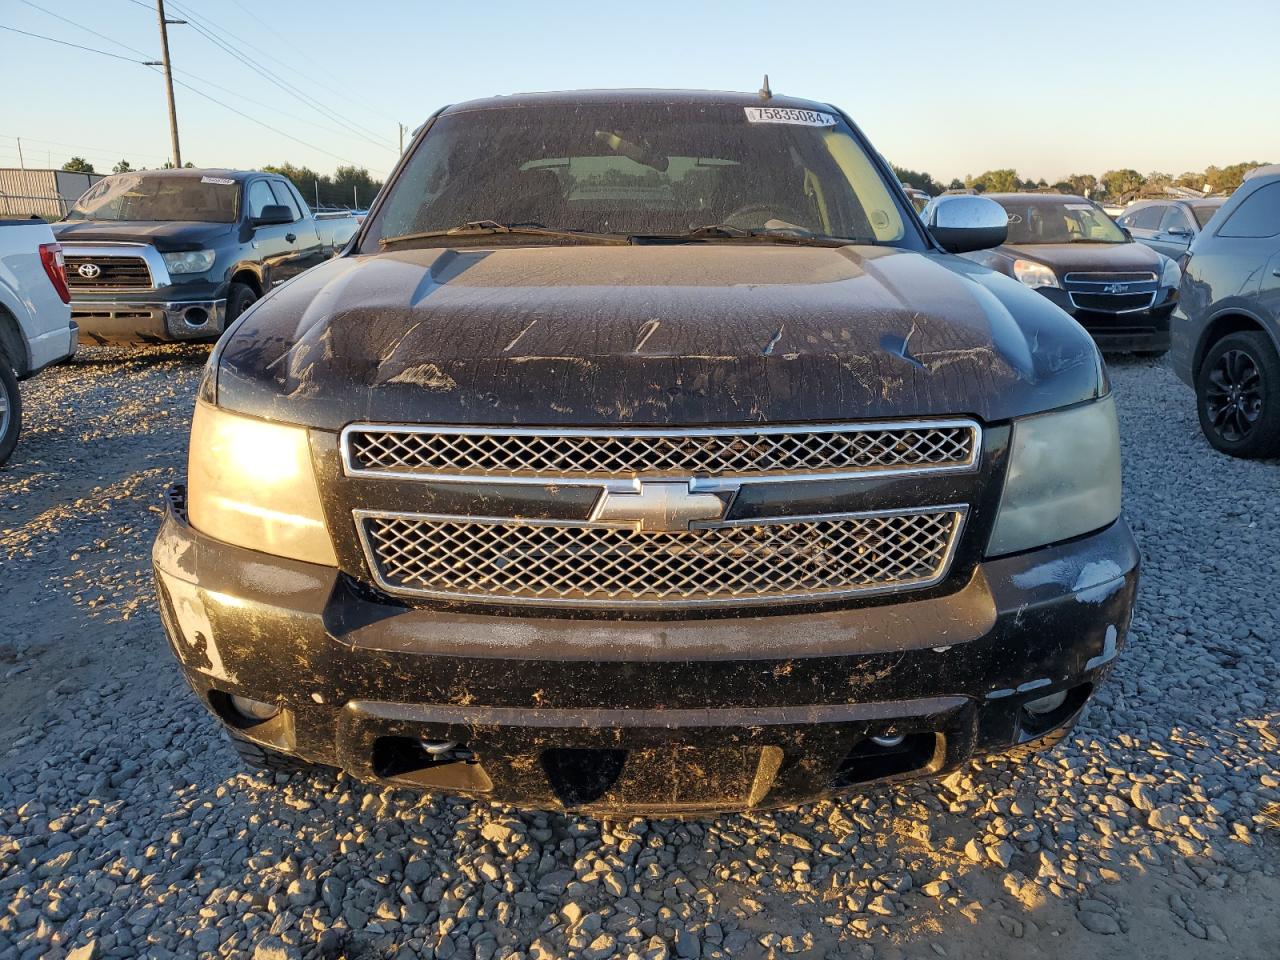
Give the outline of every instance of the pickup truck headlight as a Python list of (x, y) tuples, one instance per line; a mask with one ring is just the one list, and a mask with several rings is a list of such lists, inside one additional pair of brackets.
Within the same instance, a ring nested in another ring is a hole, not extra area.
[(1176, 288), (1180, 286), (1182, 277), (1182, 270), (1177, 261), (1170, 259), (1166, 261), (1162, 270), (1160, 283), (1162, 287), (1167, 287)]
[(987, 556), (1009, 554), (1079, 536), (1107, 526), (1120, 515), (1121, 502), (1120, 447), (1114, 400), (1109, 397), (1065, 410), (1014, 420), (1008, 469), (998, 515), (988, 545)]
[(1021, 259), (1015, 259), (1013, 266), (1014, 277), (1028, 287), (1034, 289), (1042, 287), (1058, 288), (1060, 285), (1055, 274), (1051, 268), (1037, 262)]
[(307, 562), (332, 566), (338, 565), (323, 515), (305, 429), (232, 414), (200, 400), (196, 406), (191, 433), (188, 472), (188, 508), (191, 525), (211, 537), (243, 548)]
[(195, 251), (173, 252), (163, 253), (162, 257), (170, 274), (188, 274), (201, 273), (209, 270), (215, 260), (215, 253), (211, 250), (197, 250)]

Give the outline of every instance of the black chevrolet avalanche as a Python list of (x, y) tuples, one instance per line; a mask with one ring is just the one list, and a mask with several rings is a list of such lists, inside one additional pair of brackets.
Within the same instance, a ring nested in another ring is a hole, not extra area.
[[(969, 259), (1016, 279), (1050, 299), (1084, 327), (1104, 351), (1131, 351), (1154, 356), (1168, 352), (1170, 341), (1170, 316), (1177, 302), (1181, 273), (1177, 262), (1134, 240), (1096, 204), (1082, 197), (1032, 193), (986, 194), (1006, 210), (1009, 221), (1007, 241), (996, 248), (966, 253)], [(954, 195), (936, 198), (923, 213), (927, 223), (938, 208), (957, 199)]]
[(211, 355), (196, 404), (187, 485), (173, 488), (153, 558), (164, 626), (189, 683), (249, 762), (276, 769), (303, 762), (341, 767), (363, 779), (540, 807), (617, 814), (683, 814), (789, 805), (891, 779), (939, 774), (979, 753), (1048, 746), (1065, 734), (1123, 647), (1138, 582), (1138, 550), (1121, 514), (1118, 424), (1103, 361), (1084, 329), (1028, 286), (952, 254), (1003, 243), (1007, 214), (982, 196), (948, 204), (927, 233), (886, 164), (837, 107), (791, 98), (726, 93), (631, 91), (520, 95), (444, 108), (422, 129), (344, 254), (281, 285), (243, 314)]

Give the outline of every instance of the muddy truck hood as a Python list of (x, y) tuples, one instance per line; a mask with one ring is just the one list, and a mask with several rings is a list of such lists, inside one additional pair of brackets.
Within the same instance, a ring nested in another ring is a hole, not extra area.
[(242, 413), (329, 429), (360, 421), (491, 425), (738, 424), (971, 414), (991, 422), (1093, 398), (1106, 390), (1102, 361), (1087, 334), (1055, 306), (1020, 284), (960, 258), (871, 247), (832, 248), (696, 244), (672, 246), (560, 246), (409, 250), (331, 260), (278, 289), (243, 316), (220, 347), (214, 384), (219, 404)]

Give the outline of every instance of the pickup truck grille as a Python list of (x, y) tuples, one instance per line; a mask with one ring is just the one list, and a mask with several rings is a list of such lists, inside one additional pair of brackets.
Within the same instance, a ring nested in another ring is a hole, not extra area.
[(977, 425), (970, 421), (925, 422), (909, 424), (871, 424), (812, 427), (727, 428), (679, 431), (638, 428), (630, 431), (572, 429), (550, 430), (354, 425), (343, 431), (343, 452), (348, 474), (377, 476), (541, 479), (551, 481), (668, 476), (739, 478), (967, 469), (973, 465), (979, 448)]
[(649, 606), (653, 607), (829, 598), (931, 585), (945, 577), (966, 509), (948, 506), (914, 511), (760, 521), (752, 524), (714, 524), (685, 531), (653, 532), (574, 521), (529, 522), (356, 511), (356, 519), (376, 581), (389, 592), (437, 599), (492, 603)]
[(1158, 282), (1154, 273), (1146, 272), (1110, 273), (1074, 272), (1064, 276), (1063, 284), (1074, 306), (1078, 309), (1109, 313), (1137, 312), (1151, 307), (1158, 291)]
[(149, 289), (153, 285), (150, 271), (145, 260), (141, 257), (127, 256), (90, 256), (68, 253), (64, 256), (69, 289), (87, 291)]

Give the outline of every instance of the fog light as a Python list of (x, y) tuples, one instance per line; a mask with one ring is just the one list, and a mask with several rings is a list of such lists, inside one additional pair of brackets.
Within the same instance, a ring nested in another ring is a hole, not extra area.
[(233, 707), (246, 718), (257, 721), (269, 720), (280, 712), (280, 708), (272, 704), (233, 694), (230, 698)]
[(905, 736), (901, 734), (896, 735), (887, 735), (873, 736), (870, 738), (873, 743), (883, 748), (894, 748), (899, 746), (904, 742)]
[(1060, 708), (1066, 700), (1069, 691), (1064, 690), (1023, 704), (1028, 712), (1039, 715), (1049, 714)]

